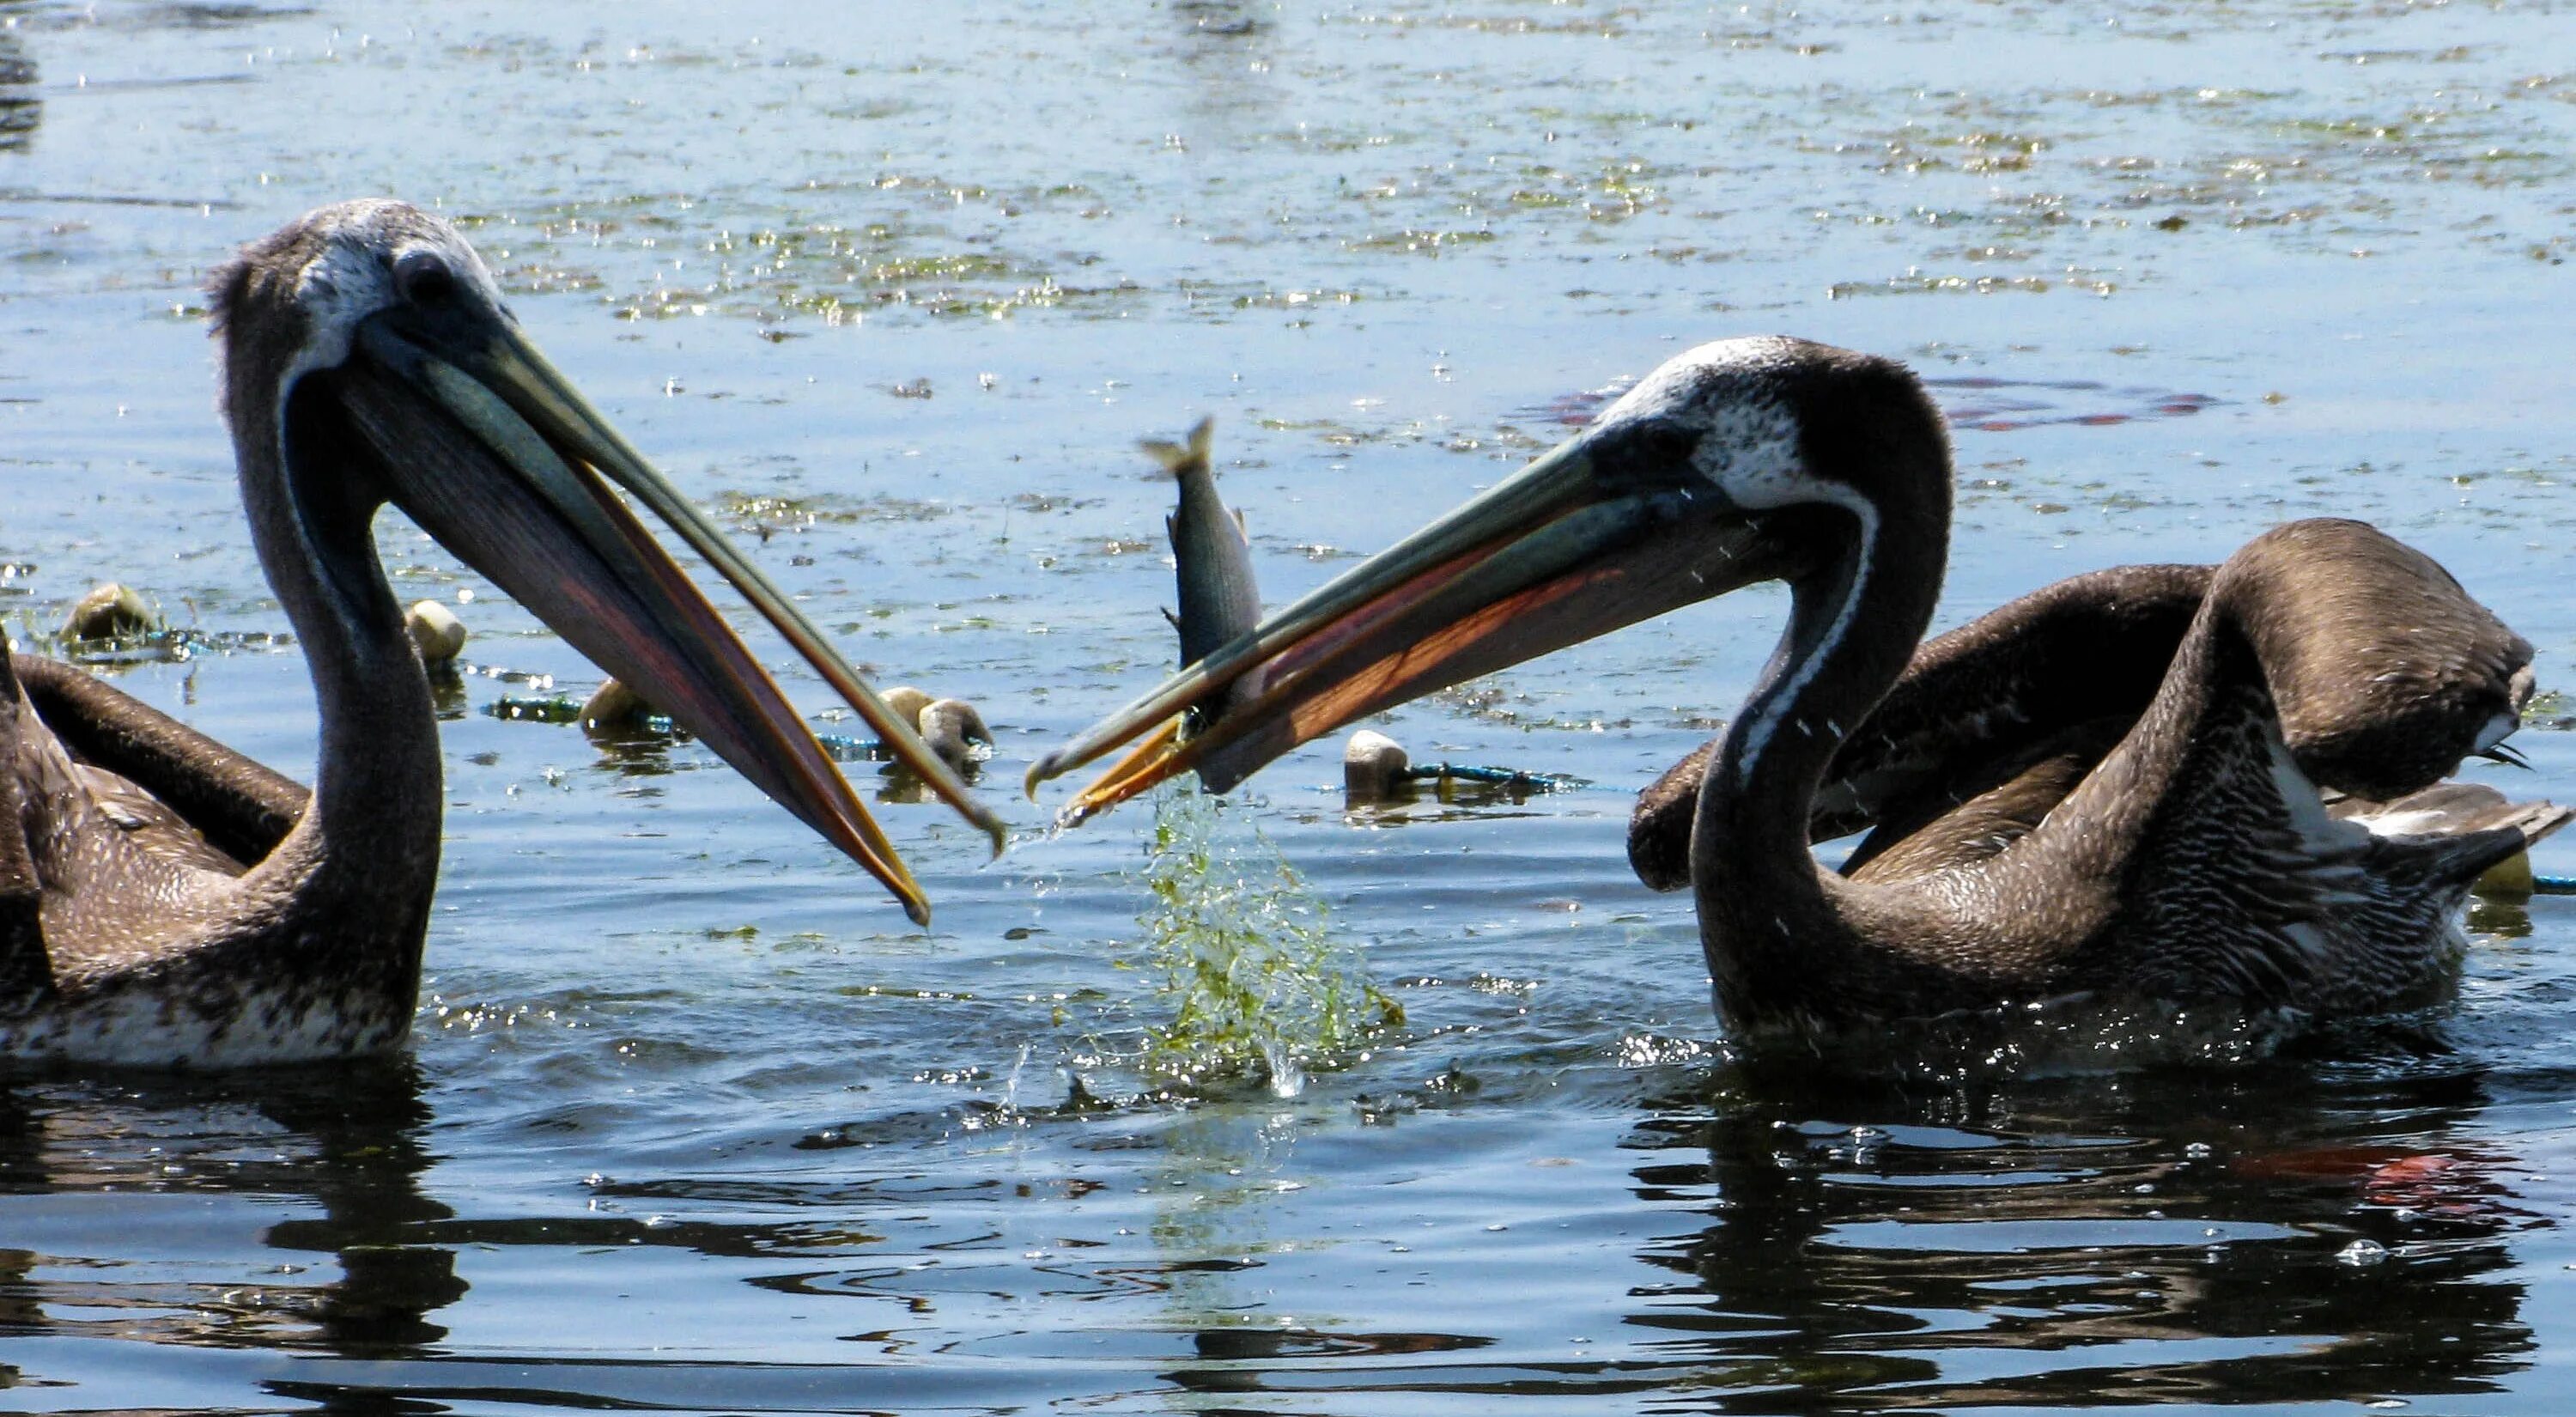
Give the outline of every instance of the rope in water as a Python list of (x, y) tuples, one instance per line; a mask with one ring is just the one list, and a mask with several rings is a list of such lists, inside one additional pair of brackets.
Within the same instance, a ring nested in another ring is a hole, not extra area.
[(579, 722), (583, 702), (567, 695), (521, 696), (505, 694), (485, 705), (483, 711), (490, 716), (507, 721), (529, 721), (556, 724), (567, 724)]
[(1496, 767), (1444, 763), (1410, 766), (1398, 771), (1395, 775), (1401, 781), (1416, 782), (1446, 779), (1498, 785), (1530, 791), (1551, 791), (1582, 785), (1581, 779), (1559, 774), (1536, 774)]

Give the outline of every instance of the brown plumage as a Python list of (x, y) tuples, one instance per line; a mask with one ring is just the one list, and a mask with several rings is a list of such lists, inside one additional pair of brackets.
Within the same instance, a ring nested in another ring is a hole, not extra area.
[[(1922, 645), (1898, 682), (1843, 743), (1820, 785), (1809, 831), (1818, 842), (1868, 829), (1840, 869), (1855, 878), (1899, 879), (1928, 863), (1991, 853), (2036, 825), (2131, 730), (2161, 687), (2220, 567), (2138, 564), (2079, 575), (2032, 593)], [(2464, 834), (2500, 826), (2520, 811), (2492, 789), (2459, 784), (2410, 788), (2456, 765), (2454, 724), (2481, 725), (2495, 738), (2515, 724), (2532, 690), (2530, 647), (2461, 593), (2447, 574), (2422, 561), (2417, 585), (2343, 576), (2335, 539), (2405, 561), (2415, 553), (2351, 525), (2322, 520), (2280, 529), (2289, 575), (2308, 581), (2285, 593), (2297, 622), (2267, 675), (2295, 687), (2281, 725), (2285, 745), (2306, 775), (2326, 786), (2329, 815), (2384, 833)], [(1697, 748), (1640, 793), (1629, 827), (1629, 858), (1641, 881), (1660, 891), (1689, 885), (1689, 838), (1706, 769), (1719, 744)], [(2382, 672), (2357, 684), (2322, 648), (2337, 644)], [(2411, 616), (2383, 619), (2392, 605), (2413, 603)]]
[[(2206, 594), (2213, 566), (2135, 564), (2072, 577), (2025, 596), (1922, 645), (1890, 693), (1852, 730), (1819, 787), (1810, 834), (1819, 841), (1873, 829), (1851, 864), (1863, 863), (1935, 819), (2049, 761), (2055, 768), (2008, 798), (2027, 803), (2035, 783), (2063, 778), (2069, 753), (2087, 771), (2151, 701)], [(1720, 744), (1713, 739), (1688, 755), (1640, 794), (1629, 831), (1630, 860), (1641, 880), (1658, 891), (1689, 885), (1688, 843), (1702, 779)], [(2038, 815), (2055, 803), (2053, 795), (2035, 804)]]
[(408, 1034), (439, 851), (441, 772), (429, 686), (372, 546), (371, 519), (389, 501), (614, 673), (638, 684), (765, 790), (887, 883), (921, 919), (920, 892), (792, 707), (609, 483), (645, 503), (736, 585), (944, 796), (967, 803), (957, 779), (861, 685), (812, 627), (578, 397), (519, 334), (487, 269), (448, 224), (397, 202), (357, 202), (316, 211), (248, 248), (215, 279), (225, 415), (233, 433), (244, 504), (264, 568), (310, 662), (322, 734), (316, 788), (306, 790), (66, 665), (0, 652), (0, 1055), (163, 1065), (218, 1065), (332, 1056), (390, 1048)]
[[(1754, 580), (1786, 580), (1794, 608), (1779, 650), (1728, 731), (1646, 794), (1631, 849), (1649, 882), (1690, 881), (1720, 1012), (1737, 1025), (1842, 1027), (2075, 995), (2351, 1013), (2416, 1003), (2445, 984), (2460, 940), (2455, 914), (2471, 880), (2569, 818), (2549, 803), (2439, 812), (2419, 793), (2511, 730), (2530, 687), (2530, 649), (2422, 555), (2355, 521), (2317, 520), (2276, 527), (2217, 567), (2128, 567), (2060, 583), (1922, 647), (1946, 556), (1952, 473), (1940, 418), (1911, 374), (1895, 363), (1788, 339), (1706, 345), (1663, 366), (1566, 447), (1268, 621), (1042, 763), (1034, 777), (1069, 770), (1241, 677), (1259, 686), (1204, 737), (1088, 788), (1076, 805), (1092, 811), (1204, 756), (1242, 771), (1359, 715)], [(1875, 827), (1844, 876), (1817, 866), (1810, 837)], [(2388, 804), (2375, 814), (2327, 803), (2327, 793)]]

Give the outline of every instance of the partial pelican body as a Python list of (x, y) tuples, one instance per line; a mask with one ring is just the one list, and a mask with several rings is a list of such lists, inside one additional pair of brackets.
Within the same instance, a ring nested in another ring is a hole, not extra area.
[[(2425, 1001), (2449, 982), (2461, 939), (2455, 915), (2472, 880), (2569, 818), (2550, 803), (2394, 819), (2385, 835), (2330, 812), (2321, 787), (2381, 803), (2422, 791), (2512, 730), (2530, 686), (2530, 649), (2424, 556), (2359, 523), (2318, 519), (2274, 528), (2216, 568), (2137, 567), (2060, 584), (1914, 654), (1939, 594), (1950, 518), (1951, 466), (1943, 424), (1912, 374), (1896, 363), (1784, 338), (1708, 344), (1659, 368), (1584, 433), (1462, 508), (1284, 610), (1031, 769), (1031, 785), (1101, 756), (1242, 678), (1259, 686), (1203, 734), (1169, 749), (1132, 754), (1067, 810), (1099, 810), (1178, 770), (1211, 762), (1239, 775), (1358, 716), (1749, 583), (1783, 579), (1793, 590), (1791, 623), (1754, 693), (1720, 739), (1686, 802), (1682, 852), (1720, 1012), (1734, 1027), (1835, 1029), (2076, 996), (2356, 1014)], [(1819, 868), (1808, 844), (1822, 830), (1882, 827), (1849, 877)], [(2161, 651), (2096, 659), (2076, 647), (2123, 637)]]
[(886, 883), (919, 921), (928, 909), (917, 885), (781, 692), (610, 484), (638, 497), (729, 579), (914, 767), (998, 838), (999, 824), (874, 696), (803, 617), (573, 391), (520, 334), (483, 262), (445, 222), (398, 202), (364, 201), (317, 210), (248, 248), (214, 280), (224, 390), (246, 509), (263, 566), (314, 673), (322, 741), (311, 793), (65, 665), (0, 652), (0, 1003), (0, 1056), (210, 1067), (384, 1051), (408, 1036), (439, 850), (441, 773), (429, 685), (373, 548), (370, 522), (387, 501), (524, 603), (584, 654), (665, 706), (739, 770)]
[[(2208, 565), (2132, 565), (2075, 576), (2027, 595), (1921, 645), (1897, 683), (1841, 744), (1819, 786), (1809, 832), (1819, 842), (1866, 830), (1868, 834), (1838, 867), (1843, 874), (1863, 878), (1909, 871), (1932, 855), (1980, 852), (1993, 831), (2022, 834), (2035, 826), (2135, 727), (2172, 669), (2220, 567)], [(2521, 811), (2492, 787), (2448, 782), (2410, 793), (2401, 785), (2424, 767), (2405, 760), (2419, 745), (2385, 739), (2345, 742), (2331, 702), (2308, 701), (2306, 721), (2283, 721), (2284, 742), (2313, 776), (2390, 794), (2392, 801), (2340, 790), (2325, 793), (2327, 813), (2382, 835), (2453, 834), (2491, 827)], [(1629, 859), (1641, 881), (1660, 892), (1689, 885), (1689, 847), (1698, 799), (1717, 741), (1694, 750), (1640, 793), (1629, 830)], [(2507, 702), (2516, 721), (2532, 690), (2527, 649), (2507, 637), (2485, 648), (2496, 661), (2520, 664), (2506, 677)], [(2473, 748), (2480, 755), (2519, 763), (2509, 747)], [(2461, 630), (2509, 636), (2492, 618)]]
[(924, 742), (944, 761), (963, 775), (980, 765), (979, 747), (987, 757), (994, 743), (991, 731), (974, 705), (956, 698), (933, 698), (929, 693), (911, 685), (897, 685), (884, 690), (882, 697), (892, 711), (907, 722), (916, 724)]

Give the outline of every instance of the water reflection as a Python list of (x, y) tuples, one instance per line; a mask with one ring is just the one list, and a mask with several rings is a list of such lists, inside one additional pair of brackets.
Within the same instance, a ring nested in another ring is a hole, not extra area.
[(1240, 151), (1248, 148), (1289, 102), (1271, 76), (1282, 46), (1271, 8), (1238, 0), (1180, 0), (1170, 12), (1180, 34), (1172, 52), (1182, 72), (1181, 94), (1183, 117), (1198, 133), (1174, 134), (1172, 140), (1187, 145), (1194, 137), (1217, 149)]
[(139, 27), (191, 30), (216, 30), (237, 28), (276, 18), (283, 12), (279, 8), (245, 3), (206, 3), (202, 0), (175, 0), (171, 2), (140, 6), (132, 21)]
[[(429, 1316), (465, 1295), (450, 1245), (423, 1242), (423, 1232), (453, 1214), (421, 1190), (428, 1115), (417, 1070), (406, 1061), (208, 1080), (161, 1078), (113, 1086), (24, 1080), (0, 1093), (0, 1227), (26, 1247), (6, 1252), (7, 1331), (17, 1335), (104, 1336), (176, 1343), (261, 1344), (378, 1357), (417, 1351), (447, 1335)], [(164, 1230), (185, 1262), (138, 1261), (139, 1243)], [(103, 1204), (121, 1216), (114, 1226), (96, 1224)], [(304, 1213), (277, 1221), (280, 1204)]]
[[(875, 769), (878, 783), (873, 800), (888, 804), (921, 805), (936, 804), (939, 800), (928, 783), (901, 761), (885, 760)], [(960, 779), (973, 788), (981, 788), (984, 759), (970, 758), (956, 765)], [(871, 747), (862, 760), (874, 759), (881, 750)]]
[(2513, 1264), (2507, 1237), (2538, 1222), (2512, 1195), (2503, 1158), (2461, 1135), (2487, 1099), (2475, 1074), (2443, 1074), (2319, 1096), (2309, 1070), (2290, 1064), (2247, 1071), (2159, 1073), (1935, 1092), (1766, 1077), (1758, 1094), (1657, 1111), (1626, 1143), (1654, 1157), (1631, 1170), (1641, 1198), (1694, 1201), (1712, 1222), (1640, 1255), (1672, 1276), (1631, 1320), (1668, 1335), (1655, 1346), (1707, 1367), (1717, 1388), (1703, 1411), (1771, 1410), (1759, 1394), (1797, 1386), (1823, 1411), (2098, 1403), (2108, 1381), (2142, 1401), (2349, 1400), (2492, 1390), (2535, 1344), (2521, 1313), (2526, 1286), (2493, 1277)]
[[(1334, 1106), (1091, 1109), (980, 1140), (929, 1114), (852, 1124), (829, 1160), (739, 1172), (591, 1179), (587, 1211), (498, 1203), (462, 1216), (426, 1192), (429, 1109), (412, 1068), (134, 1086), (30, 1082), (0, 1098), (0, 1332), (270, 1350), (387, 1367), (312, 1366), (311, 1397), (508, 1389), (541, 1406), (589, 1406), (694, 1390), (713, 1406), (756, 1366), (784, 1404), (895, 1378), (922, 1354), (1048, 1365), (1057, 1396), (1097, 1386), (1146, 1405), (1179, 1393), (1602, 1398), (1648, 1390), (1684, 1411), (1831, 1412), (2096, 1405), (2111, 1383), (2129, 1401), (2360, 1401), (2493, 1391), (2536, 1347), (2510, 1247), (2540, 1220), (2511, 1160), (2474, 1137), (2491, 1092), (2475, 1071), (2290, 1060), (2248, 1068), (1920, 1086), (1760, 1065), (1723, 1067), (1644, 1100), (1624, 1141), (1625, 1197), (1596, 1219), (1631, 1233), (1629, 1271), (1542, 1239), (1522, 1256), (1451, 1249), (1492, 1283), (1482, 1302), (1389, 1288), (1411, 1271), (1395, 1241), (1437, 1247), (1426, 1219), (1471, 1235), (1542, 1226), (1482, 1223), (1525, 1195), (1414, 1199), (1370, 1186), (1336, 1200), (1307, 1190), (1303, 1144), (1405, 1148), (1435, 1171), (1449, 1139), (1504, 1122), (1468, 1105), (1441, 1131), (1329, 1125)], [(698, 1284), (698, 1344), (686, 1353), (552, 1364), (542, 1392), (439, 1321), (468, 1292), (459, 1257), (552, 1293), (540, 1326), (603, 1356), (638, 1339), (572, 1298), (591, 1291), (557, 1260), (616, 1254), (628, 1285)], [(1512, 1262), (1571, 1269), (1545, 1304), (1510, 1298)], [(1601, 1355), (1569, 1358), (1539, 1337), (1615, 1315)]]
[(463, 719), (472, 707), (471, 697), (460, 673), (452, 662), (424, 667), (435, 715), (442, 722), (454, 722)]
[(1345, 820), (1355, 826), (1388, 826), (1453, 820), (1506, 808), (1517, 808), (1561, 787), (1559, 782), (1531, 775), (1515, 775), (1499, 781), (1445, 775), (1402, 781), (1370, 797), (1345, 791)]
[[(39, 76), (36, 64), (27, 54), (20, 36), (13, 30), (0, 29), (0, 152), (23, 151), (31, 147), (42, 118), (42, 103), (35, 95)], [(4, 19), (22, 7), (0, 2), (0, 19)]]
[(1267, 33), (1273, 27), (1266, 17), (1266, 8), (1233, 0), (1180, 0), (1172, 8), (1173, 16), (1186, 26), (1188, 33), (1213, 39), (1248, 39)]

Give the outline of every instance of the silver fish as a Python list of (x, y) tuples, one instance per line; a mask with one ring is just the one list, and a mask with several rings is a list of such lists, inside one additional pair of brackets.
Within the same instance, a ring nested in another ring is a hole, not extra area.
[[(1170, 471), (1178, 484), (1178, 506), (1165, 520), (1174, 556), (1179, 613), (1167, 615), (1179, 635), (1181, 664), (1192, 664), (1255, 628), (1262, 609), (1251, 563), (1247, 529), (1240, 513), (1224, 507), (1215, 488), (1210, 455), (1213, 418), (1204, 418), (1190, 431), (1186, 446), (1146, 439), (1141, 445)], [(1225, 712), (1239, 686), (1231, 686), (1224, 696), (1189, 711), (1182, 726), (1184, 735), (1197, 733)], [(1203, 776), (1202, 786), (1220, 793), (1234, 785), (1234, 779)]]
[(1195, 662), (1255, 627), (1260, 615), (1260, 599), (1251, 563), (1247, 532), (1241, 515), (1223, 506), (1214, 484), (1210, 458), (1212, 418), (1204, 418), (1190, 431), (1186, 446), (1148, 439), (1140, 445), (1172, 473), (1178, 485), (1178, 506), (1165, 520), (1174, 556), (1179, 610), (1170, 618), (1179, 634), (1182, 665)]
[[(1174, 558), (1178, 611), (1163, 612), (1179, 636), (1181, 664), (1191, 666), (1254, 629), (1260, 618), (1260, 599), (1251, 563), (1248, 534), (1242, 515), (1223, 506), (1214, 484), (1211, 460), (1213, 418), (1202, 418), (1187, 436), (1186, 445), (1148, 439), (1139, 444), (1173, 476), (1178, 485), (1178, 506), (1165, 520)], [(1222, 717), (1237, 698), (1257, 692), (1258, 684), (1233, 683), (1160, 725), (1130, 755), (1140, 760), (1167, 753), (1178, 742), (1198, 734)], [(1210, 792), (1226, 792), (1242, 778), (1219, 771), (1201, 773), (1201, 785)], [(1071, 826), (1087, 815), (1078, 804), (1059, 816), (1059, 825)], [(1036, 780), (1034, 771), (1025, 784), (1033, 799)]]

